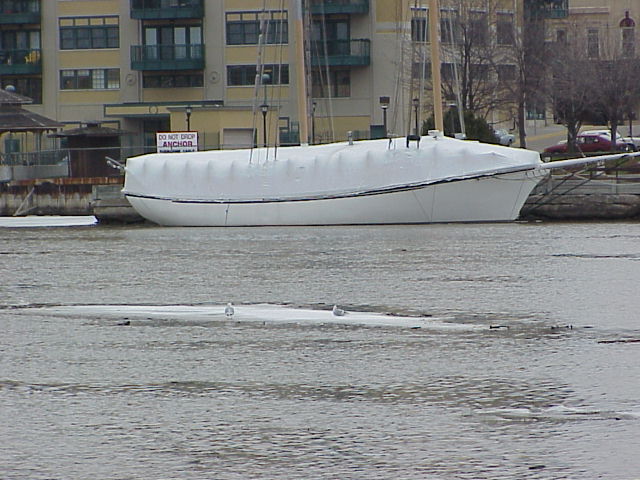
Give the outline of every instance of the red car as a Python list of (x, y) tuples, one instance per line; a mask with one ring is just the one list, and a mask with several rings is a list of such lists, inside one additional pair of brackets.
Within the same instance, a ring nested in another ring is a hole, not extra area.
[[(606, 152), (611, 151), (611, 139), (609, 136), (596, 134), (578, 134), (576, 143), (577, 150), (585, 153), (596, 152)], [(563, 140), (562, 142), (544, 149), (544, 153), (567, 153), (567, 142)], [(615, 151), (630, 151), (634, 150), (633, 144), (625, 143), (627, 142), (617, 141)]]

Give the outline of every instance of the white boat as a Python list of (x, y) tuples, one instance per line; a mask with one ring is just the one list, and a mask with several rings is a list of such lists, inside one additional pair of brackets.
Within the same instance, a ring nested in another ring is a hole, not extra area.
[(438, 134), (407, 145), (404, 138), (349, 142), (326, 145), (285, 147), (279, 149), (275, 159), (272, 149), (254, 149), (250, 163), (248, 150), (236, 150), (149, 154), (128, 159), (124, 192), (132, 206), (145, 218), (160, 225), (185, 226), (313, 225), (504, 221), (514, 220), (531, 191), (546, 172), (538, 168), (542, 164), (537, 152), (453, 139)]
[[(128, 158), (123, 192), (137, 212), (149, 221), (168, 226), (234, 226), (392, 224), (511, 221), (517, 218), (521, 208), (532, 190), (548, 170), (566, 163), (543, 164), (537, 152), (449, 138), (435, 131), (417, 141), (401, 138), (274, 148), (150, 154)], [(306, 112), (300, 111), (301, 138), (306, 138)], [(298, 10), (295, 14), (299, 44), (301, 16)], [(304, 85), (304, 69), (300, 67), (298, 85)], [(436, 125), (441, 124), (441, 112), (436, 111)], [(442, 105), (437, 96), (433, 104)], [(437, 55), (432, 63), (439, 66)], [(438, 45), (435, 37), (430, 44)]]

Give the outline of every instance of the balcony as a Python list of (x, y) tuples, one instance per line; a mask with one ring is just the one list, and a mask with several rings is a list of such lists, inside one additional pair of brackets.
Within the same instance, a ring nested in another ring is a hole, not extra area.
[(204, 69), (204, 45), (200, 44), (164, 44), (162, 45), (140, 45), (131, 47), (131, 68), (134, 70), (153, 71), (174, 70), (200, 70)]
[(366, 39), (354, 39), (350, 40), (327, 40), (326, 42), (318, 41), (312, 42), (312, 51), (311, 62), (312, 66), (368, 66), (370, 63), (370, 40)]
[(131, 7), (130, 14), (132, 19), (149, 20), (186, 19), (199, 18), (204, 18), (204, 5), (203, 0), (131, 0)]
[(19, 49), (17, 50), (0, 50), (0, 74), (12, 74), (16, 75), (33, 74), (42, 74), (41, 53), (40, 49)]
[(311, 2), (310, 9), (312, 14), (365, 14), (369, 12), (369, 0), (312, 0)]
[(39, 24), (41, 21), (40, 0), (30, 0), (18, 2), (14, 1), (0, 0), (0, 24)]
[(559, 19), (568, 17), (569, 9), (568, 4), (568, 0), (530, 0), (525, 2), (525, 17), (528, 19)]

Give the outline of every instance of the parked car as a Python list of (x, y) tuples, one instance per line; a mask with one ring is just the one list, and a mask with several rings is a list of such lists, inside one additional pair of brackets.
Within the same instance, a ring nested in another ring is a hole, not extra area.
[[(626, 143), (633, 145), (635, 152), (640, 148), (640, 137), (622, 137), (618, 131), (616, 137), (617, 142), (621, 142)], [(611, 131), (607, 129), (602, 130), (590, 130), (582, 132), (582, 134), (593, 135), (593, 134), (598, 135), (604, 135), (610, 138), (611, 136)]]
[[(592, 134), (583, 133), (578, 135), (576, 143), (578, 151), (585, 153), (598, 152), (606, 152), (611, 150), (612, 141), (610, 135)], [(566, 140), (544, 149), (544, 153), (567, 153), (568, 149)], [(634, 145), (623, 141), (617, 141), (615, 151), (632, 151), (635, 149)]]
[(504, 129), (498, 129), (493, 131), (499, 144), (507, 146), (511, 146), (515, 140), (515, 136)]

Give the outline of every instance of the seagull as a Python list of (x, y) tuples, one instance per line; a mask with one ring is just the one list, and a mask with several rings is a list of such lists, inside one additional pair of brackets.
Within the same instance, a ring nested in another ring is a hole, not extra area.
[(225, 308), (225, 314), (227, 318), (231, 318), (234, 314), (234, 308), (231, 303), (227, 303), (227, 305)]
[(338, 316), (344, 316), (346, 312), (342, 309), (338, 308), (337, 305), (334, 305), (332, 311), (333, 315)]

